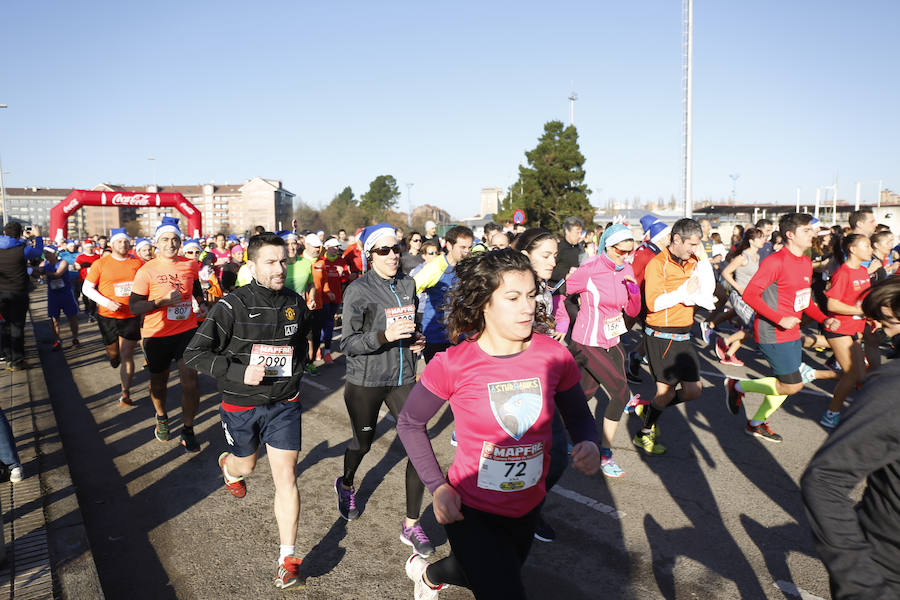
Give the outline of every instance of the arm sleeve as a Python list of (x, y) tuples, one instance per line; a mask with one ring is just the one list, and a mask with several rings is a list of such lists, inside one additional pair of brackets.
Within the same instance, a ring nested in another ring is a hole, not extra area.
[(761, 260), (759, 268), (748, 283), (742, 296), (743, 300), (761, 316), (776, 324), (780, 321), (782, 317), (777, 310), (770, 307), (763, 301), (762, 296), (763, 291), (775, 282), (780, 267), (782, 262), (772, 257), (767, 257), (767, 260)]
[(345, 291), (343, 313), (344, 332), (341, 338), (341, 352), (348, 355), (362, 355), (374, 353), (388, 341), (384, 336), (384, 331), (364, 331), (365, 314), (367, 303), (361, 287), (363, 280), (357, 280), (349, 285)]
[(560, 412), (567, 430), (574, 444), (584, 441), (591, 441), (599, 446), (596, 423), (587, 404), (587, 400), (580, 384), (576, 382), (574, 386), (555, 395), (555, 402)]
[(95, 286), (95, 283), (89, 280), (85, 280), (82, 289), (82, 293), (87, 297), (105, 308), (108, 301), (108, 299), (101, 294)]
[(881, 598), (888, 589), (881, 573), (872, 556), (872, 547), (860, 525), (854, 502), (849, 495), (858, 482), (886, 465), (900, 461), (900, 424), (894, 404), (899, 377), (885, 375), (865, 386), (838, 429), (830, 435), (811, 461), (801, 480), (802, 494), (819, 555), (831, 575), (832, 592), (835, 598)]
[(811, 301), (807, 307), (803, 312), (818, 323), (823, 323), (828, 317), (823, 313), (815, 302)]
[(446, 483), (446, 479), (436, 458), (429, 438), (426, 429), (428, 421), (437, 413), (446, 401), (430, 391), (420, 381), (412, 389), (398, 418), (397, 425), (397, 433), (403, 444), (409, 459), (415, 468), (420, 478), (429, 491), (433, 494), (437, 488)]
[(42, 257), (44, 245), (42, 236), (38, 236), (35, 238), (35, 242), (34, 246), (26, 245), (24, 249), (24, 255), (27, 260), (31, 260), (36, 259)]
[(233, 363), (222, 355), (231, 340), (231, 334), (234, 324), (234, 317), (233, 306), (224, 298), (214, 305), (207, 318), (202, 322), (186, 348), (184, 354), (185, 365), (217, 379), (226, 378), (233, 381), (243, 381), (243, 376), (246, 366), (239, 363)]

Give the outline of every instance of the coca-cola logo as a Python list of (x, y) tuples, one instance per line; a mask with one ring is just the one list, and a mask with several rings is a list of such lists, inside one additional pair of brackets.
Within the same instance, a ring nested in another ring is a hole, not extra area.
[(183, 202), (179, 204), (179, 208), (185, 215), (190, 216), (195, 212), (190, 204)]
[(136, 194), (127, 196), (118, 192), (111, 198), (111, 204), (117, 206), (149, 206), (151, 195), (147, 194)]
[(75, 210), (80, 206), (80, 202), (77, 198), (73, 198), (63, 207), (63, 211), (67, 214)]

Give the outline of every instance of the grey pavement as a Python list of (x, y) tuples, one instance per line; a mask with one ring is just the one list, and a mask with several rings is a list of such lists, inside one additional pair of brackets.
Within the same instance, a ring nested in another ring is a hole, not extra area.
[[(195, 426), (203, 451), (189, 456), (177, 443), (180, 422), (178, 375), (170, 381), (168, 408), (175, 439), (167, 443), (157, 442), (142, 355), (138, 354), (133, 408), (118, 407), (118, 374), (105, 362), (96, 325), (82, 323), (81, 347), (53, 353), (45, 341), (50, 332), (38, 305), (34, 310), (41, 365), (102, 588), (107, 598), (210, 598), (409, 599), (414, 593), (402, 567), (411, 551), (398, 540), (403, 508), (404, 453), (388, 416), (379, 423), (377, 439), (361, 467), (356, 483), (363, 506), (361, 519), (348, 523), (338, 516), (332, 481), (341, 473), (343, 450), (351, 432), (342, 397), (343, 358), (302, 383), (303, 443), (297, 471), (302, 503), (296, 552), (304, 557), (305, 590), (279, 592), (272, 585), (277, 551), (277, 532), (272, 512), (273, 484), (265, 458), (248, 480), (248, 496), (236, 500), (224, 489), (215, 458), (226, 448), (219, 422), (215, 381), (201, 375), (201, 408)], [(723, 404), (721, 371), (736, 375), (765, 373), (763, 358), (751, 350), (740, 351), (747, 367), (720, 367), (709, 349), (699, 349), (704, 359), (704, 394), (700, 400), (666, 411), (659, 422), (667, 455), (645, 458), (629, 442), (640, 423), (636, 417), (624, 417), (613, 450), (627, 476), (616, 480), (585, 476), (570, 468), (547, 499), (543, 513), (559, 534), (555, 543), (535, 542), (523, 573), (531, 599), (580, 598), (829, 598), (827, 575), (814, 550), (797, 484), (808, 460), (828, 434), (816, 424), (826, 406), (827, 387), (816, 386), (788, 400), (771, 421), (786, 442), (776, 445), (743, 435), (744, 417), (732, 417)], [(450, 413), (443, 410), (429, 428), (439, 461), (446, 467), (452, 460)], [(435, 522), (427, 493), (423, 524), (438, 546), (437, 557), (448, 554), (446, 536)], [(472, 598), (470, 592), (455, 587), (439, 593), (442, 600)], [(653, 388), (645, 369), (643, 383), (632, 390), (650, 396)], [(748, 395), (748, 412), (756, 409), (761, 397)]]

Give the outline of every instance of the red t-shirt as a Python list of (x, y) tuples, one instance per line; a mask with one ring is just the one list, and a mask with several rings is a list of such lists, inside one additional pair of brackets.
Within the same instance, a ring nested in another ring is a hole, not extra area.
[[(851, 268), (845, 263), (836, 270), (831, 279), (831, 286), (826, 292), (826, 296), (854, 307), (861, 299), (865, 291), (869, 289), (870, 283), (868, 271), (866, 267)], [(860, 315), (829, 314), (839, 320), (842, 325), (834, 332), (846, 335), (855, 335), (863, 332), (865, 325), (865, 317)]]
[(545, 482), (550, 460), (551, 424), (555, 408), (554, 396), (559, 392), (567, 391), (580, 382), (580, 370), (566, 348), (548, 337), (535, 333), (527, 350), (513, 357), (503, 358), (488, 355), (474, 342), (464, 342), (436, 355), (423, 372), (420, 382), (433, 394), (449, 401), (454, 415), (458, 447), (447, 477), (467, 506), (504, 516), (520, 517), (536, 507), (546, 495)]
[(81, 267), (79, 272), (81, 281), (86, 280), (90, 266), (96, 261), (101, 258), (101, 254), (88, 253), (82, 253), (76, 257), (75, 262)]
[(636, 282), (639, 286), (643, 286), (645, 270), (648, 263), (657, 253), (652, 248), (645, 244), (641, 244), (635, 252), (632, 262), (632, 266)]
[(788, 247), (784, 248), (760, 261), (759, 268), (745, 288), (742, 298), (758, 314), (754, 324), (756, 343), (776, 344), (800, 339), (800, 325), (788, 330), (781, 328), (778, 324), (783, 317), (790, 316), (800, 318), (805, 313), (821, 324), (826, 317), (812, 300), (811, 288), (812, 266), (810, 258), (804, 255), (797, 256), (790, 251)]

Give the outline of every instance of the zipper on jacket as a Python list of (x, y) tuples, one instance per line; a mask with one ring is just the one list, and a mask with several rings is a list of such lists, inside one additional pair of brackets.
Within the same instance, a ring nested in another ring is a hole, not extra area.
[[(398, 377), (398, 386), (402, 385), (403, 365), (403, 347), (402, 340), (400, 338), (398, 347), (400, 354), (400, 367)], [(389, 285), (391, 291), (395, 297), (398, 303), (398, 308), (402, 306), (400, 299), (395, 290), (393, 281)]]

